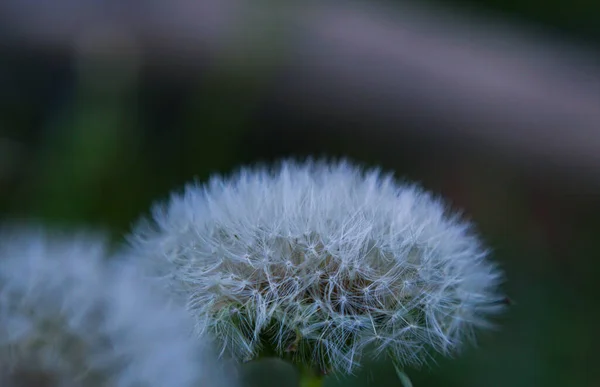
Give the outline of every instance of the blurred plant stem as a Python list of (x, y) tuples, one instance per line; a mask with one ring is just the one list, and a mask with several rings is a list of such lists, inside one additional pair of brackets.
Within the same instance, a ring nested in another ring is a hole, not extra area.
[(301, 368), (300, 371), (300, 379), (299, 387), (322, 387), (324, 379), (323, 375), (319, 374), (308, 368)]
[(134, 154), (136, 138), (134, 129), (136, 125), (134, 109), (139, 66), (135, 59), (111, 53), (107, 48), (104, 54), (102, 43), (90, 42), (89, 48), (84, 46), (75, 58), (76, 82), (71, 105), (65, 106), (58, 119), (48, 124), (44, 150), (41, 154), (32, 188), (28, 191), (37, 193), (31, 200), (29, 211), (37, 216), (71, 221), (91, 218), (104, 207), (100, 204), (106, 199), (107, 186), (117, 173), (131, 168), (129, 155)]
[(408, 376), (399, 366), (395, 365), (395, 370), (398, 377), (403, 387), (413, 387), (412, 383), (409, 377)]

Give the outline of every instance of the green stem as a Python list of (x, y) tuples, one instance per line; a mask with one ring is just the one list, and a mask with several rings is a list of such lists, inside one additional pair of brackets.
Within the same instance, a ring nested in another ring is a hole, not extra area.
[(398, 377), (403, 387), (413, 387), (412, 383), (410, 379), (406, 373), (399, 367), (395, 365), (395, 369)]
[(299, 387), (321, 387), (323, 384), (323, 380), (324, 380), (323, 376), (318, 374), (311, 370), (306, 368), (300, 370), (300, 380)]

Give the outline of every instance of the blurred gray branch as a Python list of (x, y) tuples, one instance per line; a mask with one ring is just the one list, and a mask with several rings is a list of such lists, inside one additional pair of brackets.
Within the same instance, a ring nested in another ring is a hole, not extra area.
[(536, 161), (538, 166), (565, 167), (570, 171), (600, 173), (600, 76), (597, 53), (540, 33), (510, 26), (495, 19), (406, 5), (389, 6), (343, 1), (306, 2), (255, 0), (199, 0), (145, 1), (55, 0), (51, 2), (28, 0), (1, 0), (0, 5), (0, 22), (7, 40), (32, 47), (66, 50), (80, 49), (87, 36), (125, 36), (130, 49), (132, 41), (146, 59), (179, 68), (204, 66), (216, 58), (230, 61), (233, 68), (271, 68), (266, 73), (276, 78), (274, 91), (286, 104), (334, 116), (384, 123), (381, 134), (391, 141), (402, 141), (403, 137), (393, 131), (409, 120), (427, 136), (444, 139), (450, 138), (502, 152), (507, 156), (526, 162)]

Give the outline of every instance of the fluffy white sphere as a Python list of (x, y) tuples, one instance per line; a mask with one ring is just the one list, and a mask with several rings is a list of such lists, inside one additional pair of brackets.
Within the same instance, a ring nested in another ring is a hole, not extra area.
[(4, 386), (107, 387), (195, 387), (205, 385), (219, 385), (219, 374), (215, 354), (211, 357), (209, 346), (190, 338), (193, 324), (185, 310), (166, 306), (165, 299), (145, 285), (134, 268), (118, 263), (109, 265), (105, 260), (105, 249), (101, 239), (90, 235), (45, 234), (42, 230), (21, 229), (6, 231), (0, 238), (0, 385)]
[(414, 185), (400, 183), (376, 170), (365, 171), (347, 162), (284, 162), (275, 168), (243, 169), (230, 178), (213, 177), (207, 185), (190, 184), (182, 194), (174, 194), (168, 203), (153, 207), (153, 220), (140, 222), (130, 239), (135, 255), (151, 264), (153, 274), (186, 301), (200, 331), (207, 329), (220, 339), (223, 350), (246, 360), (270, 353), (324, 370), (352, 372), (364, 353), (389, 355), (400, 364), (417, 365), (427, 360), (431, 349), (449, 355), (474, 336), (474, 328), (488, 326), (487, 317), (501, 309), (497, 289), (501, 276), (469, 224), (448, 211), (441, 201)]

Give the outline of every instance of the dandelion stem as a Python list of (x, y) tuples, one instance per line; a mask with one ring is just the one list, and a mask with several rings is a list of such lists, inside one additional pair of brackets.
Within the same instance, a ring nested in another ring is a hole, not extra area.
[(403, 387), (413, 387), (412, 383), (410, 379), (406, 373), (399, 367), (395, 366), (396, 373)]
[(300, 376), (300, 380), (299, 387), (321, 387), (323, 384), (323, 379), (324, 381), (323, 375), (318, 374), (309, 369), (301, 369)]

